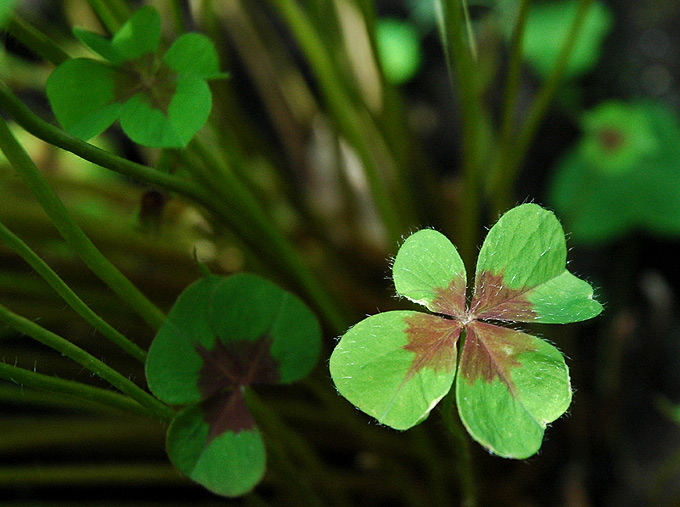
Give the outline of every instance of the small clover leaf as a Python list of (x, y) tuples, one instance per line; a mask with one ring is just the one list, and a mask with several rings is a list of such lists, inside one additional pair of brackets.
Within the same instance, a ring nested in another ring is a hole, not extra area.
[[(509, 211), (491, 228), (480, 250), (471, 305), (466, 306), (466, 277), (464, 265), (456, 249), (446, 237), (434, 230), (424, 229), (410, 236), (398, 251), (393, 267), (395, 288), (399, 294), (424, 306), (433, 313), (410, 311), (390, 311), (371, 316), (355, 325), (341, 339), (330, 358), (330, 371), (338, 391), (357, 407), (382, 423), (400, 430), (408, 429), (424, 420), (440, 399), (449, 392), (455, 380), (459, 415), (471, 436), (491, 451), (501, 456), (521, 459), (533, 455), (540, 447), (546, 425), (565, 412), (571, 401), (571, 389), (567, 366), (561, 353), (553, 346), (534, 336), (497, 324), (501, 322), (565, 323), (586, 320), (599, 314), (603, 307), (593, 299), (592, 287), (566, 270), (566, 247), (563, 229), (554, 214), (534, 204), (524, 204)], [(464, 340), (459, 361), (457, 345), (462, 336)]]
[(161, 58), (158, 54), (161, 33), (161, 20), (156, 8), (146, 6), (137, 11), (110, 40), (97, 34), (76, 27), (73, 32), (80, 41), (107, 61), (82, 58), (66, 61), (56, 68), (47, 81), (46, 90), (53, 112), (65, 130), (78, 137), (88, 140), (104, 131), (119, 118), (123, 130), (134, 142), (151, 147), (185, 147), (205, 122), (212, 108), (212, 97), (206, 80), (224, 78), (228, 74), (220, 73), (217, 53), (211, 41), (203, 35), (196, 33), (185, 34), (178, 38)]
[(183, 473), (217, 494), (235, 496), (246, 493), (258, 483), (265, 471), (265, 447), (255, 421), (247, 406), (243, 391), (250, 385), (288, 383), (301, 379), (311, 371), (320, 354), (320, 327), (312, 312), (297, 298), (275, 285), (255, 275), (239, 274), (228, 277), (212, 276), (195, 282), (180, 295), (150, 347), (146, 367), (149, 389), (165, 403), (188, 406), (178, 413), (169, 428), (167, 436), (167, 452), (173, 464)]

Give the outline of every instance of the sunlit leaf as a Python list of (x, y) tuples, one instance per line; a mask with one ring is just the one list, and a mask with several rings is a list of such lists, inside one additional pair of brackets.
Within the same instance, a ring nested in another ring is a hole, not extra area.
[(603, 307), (594, 299), (591, 285), (568, 272), (566, 268), (567, 252), (564, 231), (554, 214), (535, 204), (524, 204), (507, 212), (489, 231), (480, 251), (476, 268), (475, 291), (471, 308), (477, 318), (524, 322), (565, 323), (586, 320), (598, 315)]
[[(441, 234), (433, 230), (422, 230), (407, 238), (397, 254), (393, 267), (394, 283), (399, 294), (425, 306), (435, 314), (410, 311), (392, 311), (375, 315), (360, 322), (344, 334), (331, 356), (330, 371), (338, 391), (357, 407), (382, 423), (397, 429), (407, 429), (424, 420), (439, 400), (448, 393), (455, 378), (459, 414), (470, 435), (489, 450), (501, 456), (521, 459), (532, 455), (540, 448), (545, 427), (565, 412), (571, 401), (571, 389), (567, 367), (561, 354), (555, 347), (531, 335), (498, 325), (499, 321), (562, 323), (584, 320), (599, 314), (603, 307), (592, 298), (592, 287), (566, 270), (566, 247), (563, 229), (554, 214), (534, 204), (524, 204), (509, 211), (491, 228), (479, 254), (473, 299), (466, 309), (465, 269), (455, 247)], [(457, 344), (463, 332), (465, 337), (460, 361), (457, 365)]]
[(378, 314), (359, 322), (344, 335), (332, 354), (330, 361), (330, 370), (338, 391), (358, 408), (375, 418), (380, 422), (396, 429), (408, 429), (423, 420), (437, 403), (450, 389), (454, 378), (456, 362), (456, 345), (461, 327), (457, 323), (419, 312), (405, 311), (393, 311)]
[(395, 259), (393, 267), (393, 277), (397, 293), (436, 312), (441, 311), (439, 297), (444, 291), (453, 298), (446, 302), (450, 315), (462, 315), (465, 310), (465, 298), (466, 276), (464, 264), (454, 245), (442, 234), (436, 231), (428, 229), (424, 229), (411, 235), (400, 248)]
[(504, 457), (523, 459), (535, 454), (541, 446), (546, 425), (561, 416), (569, 407), (571, 400), (571, 391), (568, 371), (562, 355), (555, 347), (533, 336), (514, 330), (476, 321), (468, 326), (456, 383), (456, 394), (459, 413), (462, 421), (473, 438), (492, 452)]
[(112, 63), (117, 64), (122, 63), (126, 58), (113, 46), (111, 40), (103, 36), (84, 29), (78, 28), (77, 27), (72, 30), (75, 37), (92, 50)]

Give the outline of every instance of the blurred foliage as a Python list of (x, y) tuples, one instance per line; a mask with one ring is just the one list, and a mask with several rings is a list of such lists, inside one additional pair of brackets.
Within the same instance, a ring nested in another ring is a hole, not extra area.
[(582, 115), (581, 124), (583, 133), (581, 139), (563, 158), (556, 168), (551, 193), (551, 201), (564, 218), (568, 230), (572, 233), (575, 242), (598, 242), (616, 239), (634, 230), (641, 230), (664, 235), (680, 235), (680, 128), (677, 117), (663, 105), (649, 102), (605, 102)]

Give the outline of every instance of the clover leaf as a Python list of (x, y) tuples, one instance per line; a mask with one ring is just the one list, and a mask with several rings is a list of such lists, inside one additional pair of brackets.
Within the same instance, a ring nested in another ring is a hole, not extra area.
[(246, 493), (258, 483), (265, 471), (265, 447), (255, 421), (248, 408), (244, 392), (249, 385), (289, 383), (299, 380), (311, 371), (320, 354), (320, 327), (314, 315), (299, 299), (270, 282), (252, 274), (238, 274), (229, 277), (211, 276), (195, 282), (180, 295), (150, 347), (146, 365), (146, 375), (150, 390), (162, 401), (175, 405), (188, 405), (178, 413), (168, 429), (167, 450), (171, 462), (183, 473), (217, 494), (235, 496)]
[[(555, 347), (536, 337), (499, 324), (512, 322), (565, 323), (586, 320), (599, 314), (603, 307), (594, 299), (591, 286), (566, 270), (566, 247), (563, 229), (554, 214), (534, 204), (524, 204), (509, 211), (490, 229), (479, 254), (472, 301), (466, 306), (466, 271), (457, 250), (446, 237), (434, 230), (425, 229), (412, 234), (399, 249), (393, 265), (394, 284), (399, 294), (426, 307), (431, 313), (412, 311), (392, 311), (376, 314), (356, 324), (341, 338), (330, 359), (330, 371), (338, 391), (353, 404), (382, 423), (403, 431), (424, 420), (440, 399), (449, 392), (454, 382), (459, 415), (471, 436), (489, 450), (501, 456), (521, 459), (533, 455), (540, 447), (546, 425), (565, 413), (571, 401), (570, 379), (563, 356)], [(457, 345), (461, 339), (463, 343), (459, 361)]]
[(608, 101), (583, 114), (581, 121), (583, 135), (573, 148), (569, 150), (557, 165), (550, 189), (550, 200), (564, 217), (564, 222), (574, 241), (593, 243), (609, 240), (631, 231), (641, 229), (658, 234), (671, 235), (680, 234), (680, 169), (677, 164), (680, 157), (680, 124), (676, 115), (663, 104), (646, 101), (634, 101), (628, 102)]
[(157, 10), (149, 5), (137, 11), (110, 40), (100, 35), (78, 28), (73, 31), (75, 37), (105, 60), (79, 58), (66, 61), (56, 68), (47, 81), (46, 90), (53, 112), (64, 129), (75, 136), (88, 140), (104, 131), (119, 118), (124, 132), (136, 143), (151, 147), (185, 147), (207, 120), (212, 106), (212, 96), (206, 80), (226, 77), (219, 69), (218, 57), (212, 42), (206, 37), (197, 33), (187, 33), (178, 38), (162, 57), (158, 54), (161, 35), (161, 20)]

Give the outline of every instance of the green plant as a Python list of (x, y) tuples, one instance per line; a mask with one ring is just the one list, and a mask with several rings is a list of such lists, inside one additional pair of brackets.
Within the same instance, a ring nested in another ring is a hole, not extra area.
[[(33, 426), (12, 418), (1, 452), (16, 444), (18, 465), (0, 466), (0, 486), (22, 492), (48, 484), (170, 484), (198, 502), (206, 492), (180, 477), (177, 471), (220, 496), (245, 496), (244, 503), (329, 505), (494, 503), (496, 472), (475, 474), (475, 460), (491, 459), (471, 446), (466, 432), (494, 454), (522, 459), (541, 448), (545, 427), (569, 409), (572, 393), (570, 373), (557, 346), (511, 327), (518, 323), (566, 323), (589, 319), (602, 311), (589, 284), (567, 271), (564, 231), (553, 213), (535, 204), (513, 205), (527, 196), (515, 186), (525, 158), (564, 76), (574, 78), (591, 68), (609, 24), (608, 13), (588, 0), (551, 12), (544, 26), (560, 26), (559, 42), (545, 54), (538, 90), (522, 90), (521, 66), (535, 64), (531, 2), (475, 2), (444, 0), (436, 2), (443, 56), (459, 107), (460, 161), (436, 168), (411, 126), (428, 124), (427, 112), (418, 119), (399, 84), (421, 78), (430, 57), (420, 59), (420, 45), (433, 20), (433, 2), (410, 3), (422, 33), (386, 18), (368, 0), (156, 3), (134, 11), (126, 0), (89, 0), (81, 29), (58, 23), (43, 25), (17, 2), (2, 3), (7, 42), (36, 57), (29, 64), (9, 50), (2, 58), (0, 89), (0, 240), (14, 252), (0, 271), (0, 335), (2, 350), (0, 400), (38, 418)], [(30, 461), (51, 441), (73, 436), (64, 446), (83, 446), (72, 420), (90, 446), (119, 447), (162, 456), (163, 440), (172, 465), (115, 454), (106, 464), (66, 457), (54, 467)], [(384, 259), (392, 254), (394, 286), (402, 297), (425, 306), (430, 313), (393, 309), (381, 279)], [(411, 431), (400, 433), (370, 424), (335, 392), (325, 361), (330, 357), (331, 378), (345, 398), (387, 426)], [(479, 252), (474, 285), (467, 289), (466, 266), (473, 262), (483, 228), (499, 216)], [(71, 23), (76, 3), (66, 0), (51, 7)], [(571, 326), (554, 340), (568, 352), (578, 328)], [(571, 57), (581, 49), (582, 27), (590, 40), (575, 72)], [(440, 401), (444, 427), (428, 415)], [(56, 352), (26, 346), (25, 334)], [(389, 46), (396, 35), (398, 48), (411, 51), (399, 57)], [(346, 329), (369, 311), (388, 309)], [(499, 82), (502, 103), (488, 103)], [(50, 110), (31, 100), (35, 95), (48, 98)], [(19, 255), (49, 286), (14, 258)], [(103, 379), (82, 378), (80, 367)], [(345, 333), (332, 352), (332, 337)], [(567, 205), (564, 224), (572, 224)]]
[[(339, 392), (359, 408), (395, 429), (407, 429), (423, 421), (441, 398), (447, 394), (456, 378), (455, 395), (461, 420), (473, 438), (493, 452), (505, 457), (523, 459), (535, 454), (540, 447), (545, 426), (564, 413), (571, 402), (571, 390), (567, 368), (560, 352), (545, 341), (508, 327), (501, 327), (486, 321), (564, 323), (589, 319), (599, 314), (603, 307), (592, 298), (592, 287), (566, 271), (566, 249), (563, 230), (553, 214), (534, 204), (525, 204), (507, 212), (489, 232), (480, 251), (470, 307), (466, 307), (466, 278), (464, 265), (454, 246), (441, 234), (432, 230), (422, 230), (409, 237), (400, 248), (392, 267), (397, 294), (426, 307), (432, 314), (409, 311), (395, 311), (378, 314), (359, 323), (344, 335), (331, 357), (331, 373)], [(462, 334), (464, 338), (460, 360), (457, 353), (457, 344)]]

